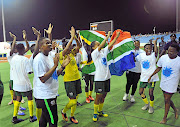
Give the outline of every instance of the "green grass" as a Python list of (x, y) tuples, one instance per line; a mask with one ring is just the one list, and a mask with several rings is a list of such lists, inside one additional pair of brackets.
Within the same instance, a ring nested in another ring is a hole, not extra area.
[[(85, 95), (84, 90), (85, 84), (82, 80), (82, 89), (83, 93), (79, 97), (78, 101), (84, 105), (76, 108), (75, 117), (79, 120), (79, 124), (76, 125), (71, 123), (70, 121), (66, 123), (62, 119), (60, 112), (68, 102), (68, 98), (66, 95), (63, 82), (62, 76), (59, 77), (59, 95), (60, 95), (57, 99), (58, 109), (58, 113), (59, 117), (58, 126), (69, 127), (73, 126), (82, 127), (102, 127), (100, 126), (116, 127), (161, 127), (180, 126), (180, 118), (177, 120), (175, 120), (173, 111), (171, 108), (168, 115), (168, 119), (167, 124), (163, 125), (158, 123), (162, 120), (164, 112), (164, 100), (162, 92), (159, 87), (159, 82), (157, 82), (156, 87), (154, 92), (155, 98), (155, 104), (154, 108), (155, 110), (154, 114), (150, 114), (146, 111), (142, 111), (140, 107), (144, 106), (144, 102), (142, 101), (137, 89), (135, 96), (136, 101), (134, 104), (127, 102), (121, 101), (124, 94), (125, 90), (126, 79), (125, 75), (120, 77), (116, 76), (112, 76), (111, 81), (111, 92), (107, 94), (103, 110), (110, 116), (107, 118), (99, 118), (98, 122), (92, 122), (93, 112), (93, 107), (94, 103), (92, 102), (89, 104), (85, 103)], [(9, 86), (8, 82), (9, 82), (9, 63), (0, 63), (0, 67), (1, 77), (4, 84), (4, 95), (0, 109), (0, 127), (38, 127), (38, 122), (30, 123), (29, 120), (29, 116), (27, 98), (24, 98), (26, 102), (21, 105), (27, 109), (25, 112), (26, 116), (18, 116), (18, 117), (26, 120), (18, 124), (14, 125), (11, 122), (13, 114), (13, 105), (8, 106), (7, 104), (10, 100)], [(180, 110), (180, 99), (179, 101), (180, 94), (177, 93), (173, 95), (172, 99), (174, 102), (176, 107)], [(32, 84), (33, 74), (29, 76)], [(68, 111), (66, 115), (70, 116), (70, 111)], [(146, 90), (146, 94), (148, 97), (148, 90)], [(95, 98), (95, 93), (93, 93), (93, 97)], [(35, 114), (35, 106), (34, 108), (34, 116)]]

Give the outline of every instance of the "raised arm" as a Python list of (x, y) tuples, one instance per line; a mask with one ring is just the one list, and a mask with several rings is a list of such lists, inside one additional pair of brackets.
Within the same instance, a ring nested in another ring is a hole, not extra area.
[(79, 50), (82, 46), (82, 45), (77, 37), (75, 35), (76, 44), (77, 44), (75, 49), (75, 53), (79, 52)]
[(106, 37), (101, 43), (98, 47), (98, 51), (100, 51), (104, 46), (109, 37), (110, 37), (111, 33), (109, 30), (107, 37)]
[(148, 81), (149, 83), (150, 81), (152, 76), (153, 76), (160, 71), (162, 67), (158, 67), (149, 78)]
[(11, 47), (10, 56), (12, 56), (13, 52), (14, 54), (16, 40), (16, 36), (10, 32), (9, 33), (11, 38), (13, 38), (13, 42)]
[(33, 56), (33, 60), (35, 57), (39, 52), (39, 43), (38, 43), (41, 35), (40, 31), (37, 31), (36, 28), (32, 27), (32, 29), (34, 33), (37, 37), (37, 41), (36, 42), (34, 51)]
[(45, 83), (52, 75), (56, 69), (58, 65), (59, 59), (59, 54), (56, 54), (54, 60), (54, 66), (45, 74), (44, 75), (44, 76), (38, 78), (40, 79), (42, 83)]
[(25, 30), (21, 31), (23, 32), (23, 38), (26, 43), (26, 45), (25, 54), (29, 49), (29, 44), (27, 40), (27, 35)]
[(63, 62), (60, 69), (57, 71), (57, 72), (58, 77), (69, 63), (71, 61), (71, 57), (68, 55), (66, 59), (63, 58)]
[(53, 26), (50, 22), (48, 29), (49, 30), (44, 29), (48, 35), (48, 37), (51, 41), (52, 43), (52, 32)]
[(117, 34), (115, 38), (109, 43), (108, 47), (109, 51), (110, 49), (116, 41), (118, 38), (120, 34), (120, 32), (117, 32)]
[(62, 54), (64, 57), (66, 53), (70, 47), (75, 36), (75, 30), (73, 26), (72, 26), (70, 31), (71, 37), (68, 43), (63, 51), (62, 50)]
[(157, 38), (154, 42), (153, 40), (154, 44), (154, 49), (155, 55), (157, 58), (158, 54), (157, 43), (157, 40), (160, 38)]

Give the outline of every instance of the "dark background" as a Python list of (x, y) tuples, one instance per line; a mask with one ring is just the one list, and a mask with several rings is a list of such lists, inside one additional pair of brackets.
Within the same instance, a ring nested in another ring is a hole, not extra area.
[[(72, 25), (77, 29), (84, 30), (89, 29), (89, 23), (94, 22), (110, 20), (113, 20), (114, 24), (114, 30), (118, 28), (129, 31), (132, 35), (141, 33), (143, 34), (148, 33), (152, 33), (153, 27), (156, 26), (156, 32), (175, 31), (175, 27), (176, 19), (175, 21), (176, 4), (176, 0), (4, 0), (4, 8), (5, 22), (7, 42), (11, 40), (8, 33), (10, 31), (17, 35), (17, 40), (22, 40), (22, 31), (24, 28), (27, 32), (28, 40), (35, 40), (36, 38), (33, 34), (31, 28), (33, 26), (41, 31), (42, 36), (44, 27), (47, 29), (50, 22), (54, 25), (53, 32), (53, 39), (59, 39), (65, 37), (70, 38), (69, 30)], [(3, 41), (2, 22), (0, 18), (0, 41)], [(0, 17), (2, 17), (1, 13), (1, 2), (0, 5)]]

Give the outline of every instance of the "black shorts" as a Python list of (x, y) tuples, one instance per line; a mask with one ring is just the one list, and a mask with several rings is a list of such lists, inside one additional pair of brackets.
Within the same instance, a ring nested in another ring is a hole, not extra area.
[(42, 114), (41, 118), (42, 116), (45, 120), (46, 118), (46, 121), (52, 124), (53, 124), (57, 125), (58, 119), (57, 111), (57, 107), (56, 98), (48, 99), (36, 99), (35, 97), (35, 100), (37, 108), (42, 108)]
[(107, 92), (110, 92), (110, 79), (109, 79), (105, 81), (95, 81), (95, 92), (98, 93), (102, 93), (103, 94)]
[(79, 80), (67, 82), (64, 82), (66, 91), (68, 97), (72, 99), (76, 98), (77, 95), (81, 93), (82, 93), (81, 84), (80, 78)]
[(26, 92), (22, 92), (14, 91), (16, 96), (20, 96), (27, 97), (30, 95), (32, 95), (32, 90)]

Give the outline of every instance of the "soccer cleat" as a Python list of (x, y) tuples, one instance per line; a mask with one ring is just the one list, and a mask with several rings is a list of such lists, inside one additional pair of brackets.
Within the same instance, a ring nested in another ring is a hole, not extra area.
[(93, 119), (94, 123), (95, 122), (98, 120), (97, 115), (99, 114), (94, 114)]
[(75, 116), (71, 117), (70, 116), (70, 121), (73, 123), (78, 124), (78, 120), (73, 117)]
[(89, 96), (90, 101), (94, 101), (94, 98), (91, 96)]
[(149, 111), (148, 109), (149, 114), (150, 114), (154, 113), (154, 108), (150, 106), (149, 107)]
[(98, 115), (101, 117), (108, 117), (108, 114), (106, 114), (102, 111), (97, 113), (99, 114)]
[(8, 104), (8, 105), (12, 105), (13, 104), (13, 100), (11, 100)]
[(13, 117), (12, 122), (13, 123), (15, 124), (21, 122), (25, 120), (19, 119), (17, 117)]
[(134, 95), (130, 95), (130, 102), (133, 103), (135, 102)]
[(86, 98), (86, 103), (90, 103), (90, 99), (88, 98)]
[(21, 107), (18, 109), (22, 110), (26, 110), (26, 108)]
[(77, 101), (77, 106), (82, 106), (82, 104), (78, 102)]
[(123, 99), (123, 101), (127, 101), (128, 99), (128, 94), (125, 93)]
[(58, 97), (61, 95), (57, 94), (57, 98)]
[(64, 121), (65, 120), (67, 123), (68, 119), (67, 117), (65, 112), (64, 114), (61, 110), (62, 117)]
[(20, 110), (18, 110), (18, 115), (23, 116), (26, 114)]
[(143, 110), (147, 110), (149, 108), (149, 104), (145, 104), (144, 108), (143, 106), (142, 109)]
[(31, 116), (33, 117), (30, 117), (29, 121), (32, 122), (36, 121), (37, 119), (37, 117), (35, 116)]

